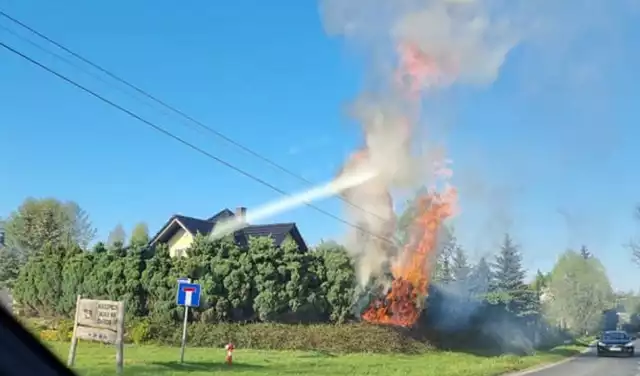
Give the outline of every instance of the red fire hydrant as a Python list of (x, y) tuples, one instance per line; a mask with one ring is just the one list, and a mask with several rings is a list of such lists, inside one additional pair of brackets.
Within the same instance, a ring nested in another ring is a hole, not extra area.
[(232, 343), (228, 343), (225, 347), (226, 353), (226, 359), (225, 357), (226, 362), (229, 366), (232, 365), (232, 358), (233, 354), (232, 353), (235, 348), (233, 344)]

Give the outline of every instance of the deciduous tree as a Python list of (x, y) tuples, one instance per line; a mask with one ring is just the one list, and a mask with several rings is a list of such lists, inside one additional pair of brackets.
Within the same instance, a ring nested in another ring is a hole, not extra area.
[(107, 246), (109, 247), (124, 246), (126, 239), (126, 234), (124, 229), (121, 224), (117, 224), (114, 228), (109, 234), (107, 240)]
[(150, 239), (148, 227), (146, 223), (142, 222), (136, 224), (133, 229), (131, 235), (129, 243), (132, 245), (144, 246), (148, 244)]
[(89, 215), (84, 209), (80, 207), (78, 203), (72, 201), (64, 202), (64, 206), (67, 212), (69, 230), (68, 230), (71, 243), (79, 245), (83, 249), (87, 249), (96, 236), (97, 230), (93, 225)]
[(40, 251), (48, 244), (54, 247), (66, 247), (75, 244), (86, 247), (95, 236), (96, 232), (92, 225), (87, 213), (77, 204), (73, 202), (64, 202), (51, 198), (41, 199), (29, 198), (24, 201), (22, 205), (10, 215), (5, 224), (6, 240), (8, 246), (18, 251), (23, 258)]
[(602, 313), (605, 309), (612, 308), (613, 302), (613, 293), (610, 283), (603, 266), (595, 256), (585, 260), (579, 253), (572, 251), (567, 251), (558, 260), (551, 273), (549, 288), (552, 299), (549, 305), (549, 314), (553, 319), (577, 333), (583, 333), (597, 330), (602, 318)]

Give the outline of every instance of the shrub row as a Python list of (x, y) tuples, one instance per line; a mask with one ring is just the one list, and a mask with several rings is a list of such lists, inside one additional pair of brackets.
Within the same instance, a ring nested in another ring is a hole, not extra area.
[[(425, 351), (430, 347), (425, 343), (419, 342), (400, 333), (393, 328), (361, 324), (327, 325), (303, 325), (261, 324), (241, 325), (237, 324), (219, 325), (195, 324), (189, 327), (189, 343), (195, 346), (207, 347), (214, 346), (222, 346), (230, 341), (240, 347), (269, 350), (306, 350), (336, 353), (372, 352), (376, 353), (415, 353)], [(179, 344), (180, 331), (175, 331), (168, 344)]]
[[(412, 338), (391, 327), (369, 325), (364, 323), (336, 325), (327, 324), (305, 325), (270, 324), (213, 324), (195, 323), (188, 326), (188, 346), (221, 348), (230, 341), (238, 348), (247, 348), (265, 350), (299, 350), (335, 353), (418, 353), (427, 351), (432, 348), (427, 341)], [(182, 330), (181, 325), (154, 323), (144, 319), (129, 323), (124, 340), (128, 343), (178, 346), (181, 340)], [(30, 320), (26, 323), (28, 328), (42, 340), (49, 341), (68, 341), (71, 337), (73, 329), (72, 321), (66, 320)]]

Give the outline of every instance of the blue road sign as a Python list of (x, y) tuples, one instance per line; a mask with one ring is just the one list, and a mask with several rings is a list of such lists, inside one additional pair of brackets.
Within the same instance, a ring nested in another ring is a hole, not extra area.
[(191, 282), (190, 278), (184, 277), (180, 277), (182, 278), (178, 278), (177, 281), (179, 284), (182, 283), (189, 283)]
[(177, 301), (177, 305), (191, 307), (198, 307), (200, 302), (200, 297), (201, 287), (199, 284), (183, 282), (179, 282), (178, 286)]

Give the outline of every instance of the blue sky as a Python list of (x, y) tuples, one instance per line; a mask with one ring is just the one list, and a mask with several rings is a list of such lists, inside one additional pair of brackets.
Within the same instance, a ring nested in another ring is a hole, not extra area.
[[(635, 168), (640, 160), (637, 148), (639, 112), (633, 107), (640, 95), (640, 52), (633, 46), (640, 36), (636, 13), (616, 9), (608, 16), (615, 16), (615, 30), (585, 32), (566, 45), (521, 46), (510, 53), (497, 81), (485, 88), (453, 87), (428, 103), (426, 117), (439, 129), (446, 129), (446, 142), (461, 196), (462, 211), (454, 223), (465, 247), (475, 256), (492, 251), (503, 232), (509, 230), (521, 245), (528, 270), (551, 268), (558, 254), (568, 247), (586, 243), (604, 263), (616, 288), (640, 289), (640, 274), (622, 244), (637, 232), (632, 216), (634, 204), (640, 201), (640, 182)], [(241, 0), (177, 6), (170, 1), (97, 3), (75, 0), (63, 2), (0, 0), (1, 9), (212, 127), (314, 182), (331, 179), (350, 150), (359, 145), (359, 130), (345, 115), (345, 106), (358, 95), (363, 79), (363, 62), (339, 40), (325, 35), (316, 3), (291, 0), (268, 6), (264, 1)], [(0, 216), (9, 213), (27, 196), (53, 196), (77, 201), (90, 213), (103, 239), (118, 222), (130, 229), (136, 221), (146, 221), (154, 232), (175, 212), (203, 218), (227, 207), (245, 206), (249, 208), (278, 197), (276, 193), (183, 146), (11, 54), (0, 51), (0, 149), (3, 154), (0, 165), (5, 181), (0, 199)], [(0, 39), (204, 149), (290, 192), (301, 190), (305, 185), (174, 116), (140, 102), (53, 58), (0, 29)], [(309, 243), (341, 236), (345, 230), (343, 224), (305, 207), (281, 215), (273, 221), (296, 221)], [(325, 210), (341, 215), (340, 201), (331, 198), (318, 204)], [(18, 30), (3, 18), (0, 24)]]

